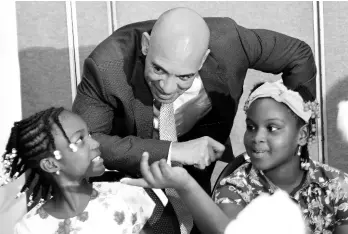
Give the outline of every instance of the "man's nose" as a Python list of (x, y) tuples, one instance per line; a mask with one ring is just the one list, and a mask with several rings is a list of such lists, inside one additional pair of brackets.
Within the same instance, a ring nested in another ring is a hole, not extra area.
[(161, 88), (165, 94), (171, 94), (175, 92), (177, 88), (177, 86), (176, 82), (175, 77), (171, 76), (168, 76), (168, 77), (164, 79), (159, 82)]

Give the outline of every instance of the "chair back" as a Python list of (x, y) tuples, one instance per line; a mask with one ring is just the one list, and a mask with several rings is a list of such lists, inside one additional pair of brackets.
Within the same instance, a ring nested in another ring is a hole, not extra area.
[(223, 178), (224, 178), (229, 175), (243, 164), (246, 162), (245, 156), (247, 155), (246, 152), (245, 152), (235, 157), (235, 159), (234, 160), (227, 164), (218, 177), (213, 188), (212, 192), (214, 192), (217, 186)]

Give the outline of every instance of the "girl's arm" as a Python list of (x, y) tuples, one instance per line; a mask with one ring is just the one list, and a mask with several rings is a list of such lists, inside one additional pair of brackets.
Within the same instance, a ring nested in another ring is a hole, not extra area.
[(224, 233), (224, 231), (231, 219), (217, 206), (211, 198), (199, 185), (191, 176), (188, 185), (183, 189), (177, 189), (178, 194), (182, 200), (187, 206), (191, 213), (197, 226), (202, 233), (217, 233)]
[(221, 203), (223, 204), (218, 204), (219, 208), (229, 217), (229, 220), (233, 220), (236, 219), (237, 215), (245, 208), (243, 206), (237, 205), (230, 203)]

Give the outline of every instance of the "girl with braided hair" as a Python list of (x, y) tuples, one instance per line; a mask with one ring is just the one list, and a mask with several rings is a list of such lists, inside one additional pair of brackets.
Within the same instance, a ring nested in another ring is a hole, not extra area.
[[(234, 159), (239, 163), (220, 180), (213, 192), (213, 202), (203, 191), (187, 172), (181, 167), (170, 167), (163, 161), (158, 161), (149, 166), (148, 161), (148, 153), (144, 154), (141, 164), (142, 179), (124, 179), (120, 181), (126, 184), (155, 188), (171, 187), (175, 188), (190, 210), (197, 225), (203, 233), (223, 233), (226, 228), (226, 233), (289, 233), (293, 234), (304, 233), (344, 234), (348, 232), (348, 175), (334, 168), (311, 159), (309, 155), (307, 145), (313, 141), (316, 129), (315, 120), (318, 110), (318, 106), (303, 88), (299, 88), (294, 91), (286, 88), (281, 81), (263, 83), (253, 89), (245, 104), (246, 118), (246, 130), (244, 136), (245, 154)], [(276, 199), (262, 199), (263, 195), (270, 196), (283, 191), (298, 209), (301, 220), (294, 221), (298, 216)]]
[(100, 176), (106, 171), (100, 156), (99, 143), (92, 138), (88, 131), (87, 125), (79, 116), (61, 108), (50, 108), (21, 121), (15, 123), (11, 131), (5, 153), (2, 158), (3, 172), (0, 176), (0, 185), (5, 184), (27, 172), (26, 182), (17, 196), (26, 192), (29, 196), (28, 206), (38, 203), (35, 207), (29, 211), (15, 227), (15, 233), (23, 234), (58, 233), (139, 233), (152, 213), (154, 206), (153, 202), (143, 189), (122, 184), (118, 182), (109, 183), (105, 182), (90, 183), (89, 178)]

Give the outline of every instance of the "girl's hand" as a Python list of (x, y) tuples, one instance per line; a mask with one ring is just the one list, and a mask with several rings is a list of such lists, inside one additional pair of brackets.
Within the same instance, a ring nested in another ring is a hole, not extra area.
[(150, 166), (148, 162), (149, 155), (148, 152), (144, 152), (141, 159), (140, 168), (143, 178), (136, 179), (126, 178), (121, 179), (120, 182), (125, 184), (147, 188), (173, 188), (179, 190), (185, 190), (188, 186), (193, 178), (189, 175), (185, 169), (181, 167), (172, 167), (168, 165), (165, 159), (160, 160), (155, 162)]

